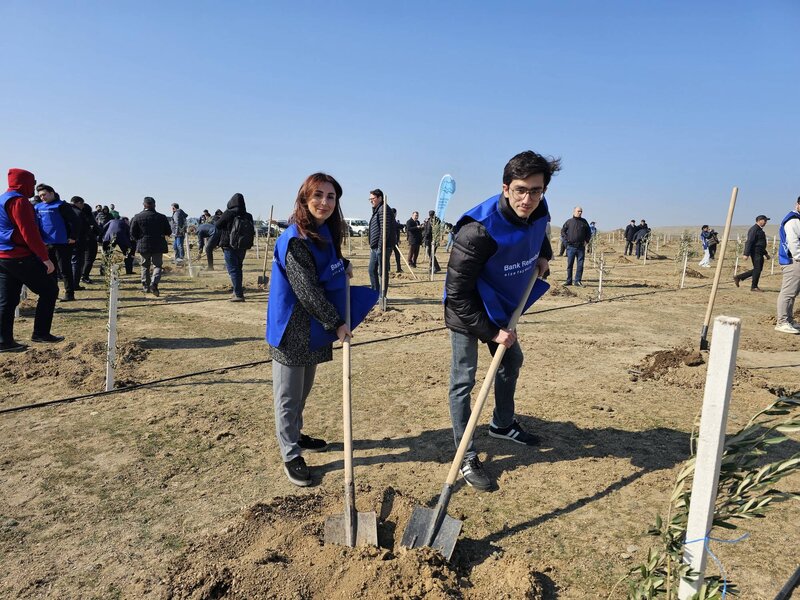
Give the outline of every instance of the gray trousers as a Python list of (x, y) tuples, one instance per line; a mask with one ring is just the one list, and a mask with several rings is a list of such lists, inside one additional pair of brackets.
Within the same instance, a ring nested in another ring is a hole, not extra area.
[[(458, 448), (471, 415), (471, 392), (474, 386), (478, 360), (478, 338), (450, 330), (452, 352), (449, 393), (449, 405), (454, 435), (455, 446)], [(513, 423), (515, 412), (515, 404), (514, 397), (519, 371), (523, 363), (523, 354), (519, 343), (515, 342), (513, 346), (506, 350), (494, 381), (495, 405), (492, 422), (496, 428), (507, 428)], [(464, 458), (468, 458), (477, 454), (471, 440)], [(490, 342), (488, 347), (493, 356), (498, 345)]]
[(316, 365), (306, 366), (288, 366), (272, 360), (274, 409), (276, 433), (283, 462), (287, 462), (302, 455), (298, 443), (303, 424), (303, 412), (306, 400), (314, 383), (316, 369)]
[(777, 303), (777, 324), (790, 323), (794, 322), (794, 306), (795, 300), (800, 292), (800, 261), (794, 259), (793, 263), (781, 267), (783, 275), (781, 289), (778, 296)]
[[(141, 281), (143, 286), (158, 285), (160, 280), (163, 262), (163, 253), (140, 253), (141, 261)], [(150, 271), (151, 263), (153, 267), (152, 280)]]

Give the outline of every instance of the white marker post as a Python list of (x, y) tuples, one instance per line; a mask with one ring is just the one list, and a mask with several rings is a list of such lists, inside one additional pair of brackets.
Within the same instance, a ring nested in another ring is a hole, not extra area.
[(197, 273), (192, 265), (191, 254), (188, 231), (184, 239), (185, 241), (185, 257), (186, 255), (188, 273), (190, 278), (195, 277)]
[(680, 289), (683, 289), (684, 287), (685, 278), (688, 260), (688, 248), (684, 253), (684, 257), (682, 274), (681, 278)]
[(680, 600), (688, 600), (698, 592), (703, 583), (707, 560), (706, 539), (712, 526), (720, 472), (721, 459), (724, 446), (726, 426), (742, 320), (733, 317), (719, 316), (714, 321), (713, 342), (710, 350), (695, 464), (686, 535), (683, 559), (684, 563), (691, 565), (692, 571), (699, 574), (694, 581), (681, 580), (678, 595)]
[(259, 228), (255, 228), (255, 239), (256, 259), (258, 260), (260, 256), (259, 243)]
[(109, 296), (109, 314), (107, 327), (108, 331), (108, 336), (106, 362), (106, 372), (105, 391), (110, 391), (114, 389), (115, 372), (117, 329), (117, 308), (119, 285), (119, 269), (118, 265), (113, 265), (111, 272)]
[(602, 299), (603, 276), (605, 264), (604, 253), (600, 253), (599, 270), (598, 296), (597, 297), (598, 301)]

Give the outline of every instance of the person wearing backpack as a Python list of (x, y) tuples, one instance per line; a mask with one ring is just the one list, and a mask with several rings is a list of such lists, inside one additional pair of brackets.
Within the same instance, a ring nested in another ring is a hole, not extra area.
[(230, 302), (241, 302), (245, 300), (243, 290), (243, 264), (246, 253), (253, 245), (255, 237), (255, 231), (252, 215), (246, 211), (245, 200), (242, 194), (236, 193), (231, 198), (227, 204), (226, 210), (216, 224), (216, 228), (220, 235), (219, 245), (223, 250), (227, 270), (231, 279), (233, 290)]

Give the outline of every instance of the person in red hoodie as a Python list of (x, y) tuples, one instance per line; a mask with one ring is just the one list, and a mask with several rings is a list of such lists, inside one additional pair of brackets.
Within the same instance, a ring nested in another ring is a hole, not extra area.
[(13, 336), (14, 314), (20, 300), (21, 291), (23, 284), (39, 296), (31, 339), (35, 342), (61, 342), (64, 338), (50, 333), (55, 305), (58, 295), (58, 285), (52, 276), (54, 265), (49, 258), (47, 249), (40, 234), (33, 207), (28, 199), (34, 196), (36, 183), (34, 175), (26, 170), (13, 168), (8, 171), (8, 190), (0, 196), (0, 352), (16, 352), (24, 350), (28, 347), (16, 341)]

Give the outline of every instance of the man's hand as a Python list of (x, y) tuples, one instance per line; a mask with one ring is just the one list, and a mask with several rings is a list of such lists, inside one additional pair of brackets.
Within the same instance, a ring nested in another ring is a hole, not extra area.
[(536, 268), (538, 268), (538, 275), (540, 278), (544, 276), (548, 273), (549, 269), (549, 261), (545, 258), (539, 257), (536, 264)]
[(771, 260), (771, 258), (769, 254), (765, 253), (765, 255), (764, 255), (766, 260)]
[(516, 342), (517, 338), (515, 331), (501, 328), (496, 336), (491, 340), (508, 348), (511, 348), (514, 344)]
[(55, 271), (55, 267), (52, 261), (48, 259), (43, 263), (46, 268), (46, 271), (48, 275), (53, 273)]
[(68, 239), (67, 242), (69, 244), (75, 244), (75, 239)]
[(337, 328), (336, 334), (340, 342), (344, 342), (346, 337), (352, 338), (352, 333), (349, 327), (345, 323)]
[(353, 275), (353, 272), (352, 263), (349, 263), (345, 272), (348, 279), (352, 279)]

